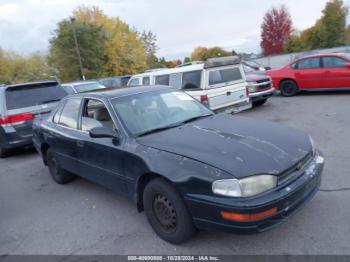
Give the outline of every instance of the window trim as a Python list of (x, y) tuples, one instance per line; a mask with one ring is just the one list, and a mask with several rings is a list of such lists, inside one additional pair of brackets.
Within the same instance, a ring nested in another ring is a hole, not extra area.
[[(62, 111), (66, 103), (67, 99), (65, 99), (61, 102), (60, 103), (54, 111), (51, 117), (51, 122), (58, 125), (59, 123), (60, 118), (61, 116)], [(54, 119), (57, 114), (59, 114), (58, 121), (58, 122), (55, 122)]]

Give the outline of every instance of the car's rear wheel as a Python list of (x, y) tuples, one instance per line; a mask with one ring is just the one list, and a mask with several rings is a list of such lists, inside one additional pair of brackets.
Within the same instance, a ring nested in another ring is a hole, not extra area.
[(0, 148), (0, 158), (6, 158), (9, 154), (9, 150), (5, 149), (1, 147)]
[(182, 198), (176, 190), (166, 181), (160, 178), (156, 178), (147, 184), (143, 194), (143, 203), (145, 212), (149, 222), (154, 230), (158, 235), (158, 236), (167, 241), (174, 244), (179, 244), (186, 241), (192, 237), (196, 231), (196, 230), (193, 224), (192, 218), (186, 207)]
[(49, 148), (47, 151), (47, 162), (49, 171), (54, 181), (59, 184), (65, 184), (73, 180), (75, 177), (74, 175), (63, 169), (61, 167), (59, 163)]
[(266, 103), (267, 101), (267, 99), (261, 99), (263, 100), (253, 101), (253, 106), (260, 106)]
[(281, 83), (280, 88), (281, 95), (287, 97), (295, 96), (299, 91), (299, 90), (296, 84), (293, 80), (286, 80)]

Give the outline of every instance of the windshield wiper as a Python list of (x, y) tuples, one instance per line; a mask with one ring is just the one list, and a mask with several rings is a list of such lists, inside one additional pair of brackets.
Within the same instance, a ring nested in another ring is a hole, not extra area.
[(41, 102), (41, 104), (44, 104), (56, 102), (60, 101), (62, 99), (54, 99), (50, 100), (46, 100)]
[(193, 117), (181, 122), (183, 124), (191, 122), (198, 120), (202, 118), (204, 118), (214, 115), (212, 114), (206, 114), (208, 115), (204, 115)]
[(153, 129), (142, 133), (137, 135), (137, 137), (141, 137), (146, 135), (159, 132), (169, 129), (180, 126), (182, 124), (172, 124), (174, 125), (170, 125), (166, 126)]

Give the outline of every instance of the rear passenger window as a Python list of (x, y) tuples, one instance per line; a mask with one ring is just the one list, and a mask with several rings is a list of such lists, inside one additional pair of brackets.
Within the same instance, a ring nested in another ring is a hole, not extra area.
[(339, 68), (346, 67), (347, 61), (346, 61), (343, 59), (336, 57), (328, 56), (330, 57), (323, 57), (323, 67), (326, 68)]
[(99, 127), (104, 127), (109, 129), (113, 129), (113, 122), (111, 117), (108, 111), (103, 102), (96, 100), (92, 99), (88, 99), (84, 104), (81, 122), (81, 127), (82, 131), (87, 131), (87, 132), (94, 128)]
[(211, 86), (224, 83), (237, 81), (242, 79), (242, 76), (240, 71), (239, 68), (228, 68), (230, 69), (226, 69), (216, 70), (210, 71), (209, 76), (209, 85)]
[(77, 129), (78, 118), (81, 100), (80, 98), (70, 98), (72, 99), (67, 99), (67, 101), (63, 109), (59, 120), (59, 124), (70, 128)]
[(143, 77), (142, 84), (143, 85), (147, 85), (145, 86), (150, 85), (150, 77)]
[(132, 79), (130, 82), (129, 86), (139, 86), (140, 84), (140, 82), (138, 78), (134, 78), (136, 79)]
[(197, 89), (201, 88), (201, 72), (203, 71), (194, 71), (190, 72), (187, 72), (183, 73), (183, 79), (182, 88), (185, 89)]
[(157, 76), (155, 79), (155, 84), (158, 85), (162, 85), (169, 86), (170, 81), (169, 77), (170, 79), (169, 75), (164, 75), (162, 76)]
[(182, 74), (178, 73), (176, 74), (174, 74), (170, 75), (170, 84), (168, 84), (172, 87), (178, 88), (178, 89), (182, 88)]

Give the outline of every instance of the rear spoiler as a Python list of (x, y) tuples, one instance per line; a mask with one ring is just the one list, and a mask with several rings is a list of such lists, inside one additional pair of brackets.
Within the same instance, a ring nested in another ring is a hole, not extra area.
[(241, 59), (237, 56), (228, 56), (226, 57), (221, 57), (211, 58), (207, 60), (204, 64), (204, 69), (219, 67), (224, 66), (232, 65), (236, 65), (241, 63)]

